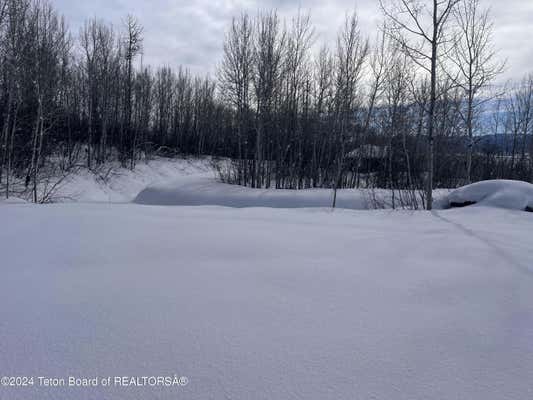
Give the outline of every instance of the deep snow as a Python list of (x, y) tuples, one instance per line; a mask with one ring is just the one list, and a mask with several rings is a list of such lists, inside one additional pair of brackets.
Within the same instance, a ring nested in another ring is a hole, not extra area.
[[(173, 180), (150, 185), (140, 192), (133, 201), (138, 204), (154, 205), (201, 206), (209, 205), (241, 208), (256, 207), (281, 208), (327, 208), (332, 206), (334, 192), (330, 189), (290, 190), (256, 189), (222, 183), (210, 174), (194, 174)], [(438, 190), (434, 192), (436, 210), (466, 205), (484, 206), (523, 211), (533, 209), (533, 184), (519, 181), (503, 180), (490, 180), (472, 184), (453, 190)], [(342, 209), (365, 210), (376, 208), (393, 208), (392, 193), (388, 190), (343, 189), (338, 191), (337, 207)], [(422, 198), (417, 198), (421, 208)], [(396, 208), (401, 208), (397, 199)], [(397, 190), (394, 195), (399, 196)]]
[[(332, 206), (333, 198), (333, 191), (328, 189), (288, 190), (264, 189), (252, 189), (245, 187), (218, 182), (215, 177), (194, 175), (167, 182), (150, 185), (138, 194), (134, 200), (136, 204), (153, 205), (170, 205), (193, 206), (213, 205), (242, 208), (251, 207), (287, 208), (326, 208)], [(354, 209), (370, 209), (368, 192), (360, 190), (338, 190), (337, 204), (339, 208)]]
[(235, 209), (216, 207), (160, 207), (129, 204), (68, 204), (41, 206), (21, 204), (0, 206), (0, 266), (0, 375), (48, 376), (185, 375), (191, 380), (185, 388), (0, 389), (0, 398), (12, 400), (75, 399), (189, 399), (424, 400), (431, 399), (523, 400), (533, 398), (533, 214), (481, 207), (433, 212), (422, 212)]
[[(150, 205), (199, 206), (219, 206), (241, 208), (266, 207), (271, 208), (331, 208), (333, 201), (333, 189), (284, 190), (280, 189), (254, 189), (220, 182), (213, 174), (205, 173), (179, 177), (173, 180), (160, 182), (147, 187), (138, 194), (132, 202), (139, 204)], [(364, 210), (379, 208), (401, 208), (397, 190), (395, 193), (396, 199), (393, 203), (391, 191), (378, 189), (339, 189), (337, 195), (337, 202), (336, 207), (341, 209)], [(435, 195), (437, 199), (441, 199), (448, 191), (436, 190)], [(422, 199), (418, 197), (418, 202), (422, 209)]]
[[(98, 167), (96, 171), (90, 171), (85, 168), (74, 168), (72, 173), (68, 174), (65, 178), (58, 176), (51, 178), (48, 186), (44, 184), (38, 185), (38, 199), (42, 199), (44, 191), (49, 190), (53, 185), (54, 191), (48, 195), (49, 201), (54, 203), (75, 202), (131, 202), (146, 186), (160, 182), (164, 182), (174, 179), (178, 176), (200, 175), (214, 177), (215, 173), (212, 167), (210, 157), (204, 158), (182, 158), (176, 159), (156, 158), (147, 162), (139, 162), (134, 171), (123, 167), (117, 162), (109, 162)], [(30, 191), (24, 191), (24, 183), (20, 180), (13, 179), (15, 183), (15, 193), (10, 198), (27, 196), (22, 200), (31, 201), (32, 195)], [(0, 195), (0, 205), (4, 194), (3, 191)]]
[(462, 187), (453, 191), (446, 196), (444, 200), (446, 206), (462, 205), (474, 203), (475, 205), (502, 208), (523, 211), (527, 209), (533, 209), (533, 184), (521, 181), (501, 180), (489, 180), (476, 183)]
[(87, 171), (81, 174), (73, 174), (58, 191), (57, 198), (85, 202), (131, 202), (139, 192), (143, 190), (146, 186), (160, 182), (165, 182), (171, 180), (177, 176), (199, 175), (206, 176), (214, 176), (210, 158), (200, 159), (171, 159), (157, 158), (146, 163), (141, 161), (133, 171), (114, 164), (108, 164), (102, 167), (102, 175), (107, 175), (107, 171), (111, 171), (107, 177), (107, 181), (103, 181), (92, 173)]

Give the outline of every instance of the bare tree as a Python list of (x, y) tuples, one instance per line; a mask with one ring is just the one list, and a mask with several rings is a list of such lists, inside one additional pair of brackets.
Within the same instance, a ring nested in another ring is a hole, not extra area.
[(32, 58), (31, 62), (32, 82), (34, 99), (37, 104), (34, 119), (31, 163), (29, 169), (28, 176), (32, 181), (33, 202), (38, 203), (38, 177), (43, 158), (43, 151), (45, 136), (55, 124), (53, 107), (55, 97), (59, 87), (61, 64), (65, 59), (64, 54), (69, 48), (69, 39), (64, 20), (60, 18), (49, 4), (34, 3), (31, 10), (30, 23), (27, 34), (33, 39), (30, 52)]
[(468, 139), (466, 166), (466, 181), (470, 184), (472, 177), (472, 156), (475, 144), (474, 137), (474, 123), (482, 104), (491, 98), (479, 99), (480, 95), (503, 70), (505, 63), (496, 61), (496, 54), (492, 44), (493, 25), (490, 19), (489, 10), (480, 10), (480, 0), (461, 0), (453, 13), (455, 17), (459, 31), (459, 36), (454, 45), (449, 60), (456, 66), (457, 76), (453, 81), (463, 90), (466, 100), (465, 110), (459, 108), (463, 120), (465, 124), (465, 128)]
[(97, 75), (96, 71), (98, 63), (97, 54), (99, 52), (98, 33), (98, 23), (95, 19), (85, 23), (80, 34), (80, 41), (85, 57), (85, 72), (87, 75), (87, 103), (88, 125), (87, 158), (87, 168), (91, 169), (93, 155), (92, 150), (98, 102), (99, 97), (98, 94)]
[(346, 16), (345, 23), (338, 35), (337, 42), (336, 65), (336, 71), (335, 75), (336, 83), (336, 91), (335, 100), (337, 151), (336, 159), (337, 169), (333, 187), (333, 200), (332, 207), (335, 208), (337, 200), (337, 190), (341, 182), (342, 175), (346, 153), (345, 143), (349, 132), (353, 132), (354, 121), (357, 97), (364, 64), (369, 50), (369, 45), (368, 40), (364, 39), (360, 33), (357, 15), (354, 11), (351, 15)]
[(219, 68), (218, 73), (219, 80), (224, 98), (236, 109), (236, 119), (238, 143), (238, 183), (246, 186), (248, 182), (247, 159), (247, 147), (245, 143), (246, 139), (248, 122), (251, 104), (251, 95), (250, 90), (252, 79), (253, 57), (253, 29), (250, 17), (246, 14), (242, 14), (239, 19), (233, 19), (229, 33), (226, 36), (223, 48), (224, 53), (223, 60)]
[(388, 21), (387, 33), (419, 67), (430, 75), (430, 90), (429, 107), (427, 113), (427, 139), (428, 143), (427, 156), (427, 167), (426, 208), (430, 211), (433, 207), (434, 146), (435, 116), (435, 109), (437, 101), (438, 66), (442, 51), (442, 46), (450, 41), (446, 31), (450, 17), (460, 0), (389, 0), (386, 6), (384, 0), (380, 0), (380, 6)]
[(1, 158), (0, 175), (0, 183), (2, 180), (2, 174), (5, 167), (6, 173), (6, 180), (5, 195), (7, 199), (10, 194), (10, 188), (15, 135), (18, 125), (18, 112), (21, 105), (21, 53), (22, 43), (24, 39), (25, 29), (24, 23), (29, 9), (28, 1), (9, 0), (0, 3), (0, 28), (5, 19), (7, 25), (4, 32), (4, 46), (2, 57), (4, 61), (4, 73), (8, 82), (7, 87), (7, 99), (2, 130)]
[(510, 168), (514, 178), (527, 180), (531, 177), (526, 173), (526, 169), (533, 167), (531, 154), (528, 154), (528, 140), (532, 140), (531, 136), (533, 133), (533, 74), (529, 74), (515, 89), (508, 102), (508, 108), (507, 112), (509, 120), (508, 123), (512, 133), (512, 151)]
[(334, 74), (335, 60), (327, 46), (323, 45), (320, 49), (314, 64), (315, 100), (315, 127), (312, 131), (312, 159), (311, 172), (314, 187), (322, 187), (326, 179), (325, 174), (328, 155), (331, 145), (329, 138), (331, 137), (329, 129), (334, 100), (334, 89), (335, 85)]
[(265, 136), (271, 128), (277, 98), (280, 91), (283, 58), (286, 44), (286, 33), (281, 28), (277, 12), (273, 11), (259, 15), (256, 25), (256, 33), (254, 39), (254, 67), (253, 80), (257, 105), (255, 149), (254, 172), (252, 176), (252, 187), (263, 187), (263, 176), (265, 144)]
[(101, 130), (98, 148), (98, 163), (104, 163), (107, 157), (108, 134), (111, 117), (111, 103), (112, 97), (110, 93), (112, 89), (112, 82), (118, 74), (119, 70), (119, 58), (116, 50), (115, 35), (112, 26), (101, 23), (99, 23), (97, 29), (97, 39), (98, 79), (101, 90), (101, 100), (99, 108), (99, 115), (101, 122)]
[[(303, 181), (304, 157), (303, 153), (304, 139), (303, 124), (305, 124), (304, 120), (308, 114), (308, 105), (306, 93), (308, 82), (310, 78), (310, 72), (308, 66), (310, 58), (310, 51), (314, 38), (314, 30), (311, 25), (309, 13), (303, 14), (299, 9), (297, 16), (293, 19), (287, 35), (287, 48), (284, 66), (285, 89), (284, 98), (284, 124), (286, 134), (277, 140), (278, 144), (285, 142), (281, 138), (290, 138), (295, 139), (295, 145), (291, 154), (293, 159), (289, 161), (290, 168), (297, 177), (294, 187), (299, 189), (303, 188)], [(284, 158), (283, 146), (276, 146), (278, 171), (275, 176), (279, 175), (280, 160)]]
[(133, 61), (137, 55), (139, 55), (142, 50), (143, 36), (143, 28), (137, 19), (129, 14), (125, 23), (126, 30), (124, 42), (126, 66), (127, 70), (126, 95), (124, 104), (125, 106), (125, 131), (131, 142), (130, 144), (130, 168), (133, 169), (135, 164), (137, 135), (136, 137), (136, 130), (132, 130), (132, 108), (133, 78)]

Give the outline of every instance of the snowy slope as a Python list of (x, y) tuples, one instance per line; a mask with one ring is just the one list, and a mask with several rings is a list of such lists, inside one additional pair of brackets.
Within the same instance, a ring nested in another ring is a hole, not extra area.
[(464, 399), (473, 400), (525, 400), (533, 397), (533, 279), (533, 214), (480, 207), (428, 213), (417, 212), (244, 209), (212, 207), (149, 207), (132, 204), (68, 204), (40, 206), (25, 204), (0, 206), (0, 253), (1, 257), (0, 302), (0, 374), (62, 377), (184, 375), (191, 381), (185, 388), (0, 388), (0, 398), (9, 400), (114, 399), (352, 400), (357, 399), (390, 400)]
[(130, 202), (142, 190), (147, 186), (159, 182), (163, 182), (174, 179), (178, 176), (185, 176), (197, 174), (203, 174), (214, 175), (209, 159), (164, 159), (160, 158), (147, 162), (138, 163), (134, 171), (113, 165), (103, 167), (104, 174), (109, 168), (114, 167), (108, 178), (108, 182), (103, 182), (90, 172), (73, 175), (62, 187), (57, 197), (61, 198), (87, 202), (93, 201), (102, 202)]

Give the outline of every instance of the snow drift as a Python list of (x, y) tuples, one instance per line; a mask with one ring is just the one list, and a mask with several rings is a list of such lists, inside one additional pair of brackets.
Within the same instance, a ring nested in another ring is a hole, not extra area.
[[(255, 189), (222, 183), (209, 176), (192, 176), (166, 183), (153, 185), (146, 188), (133, 201), (138, 204), (151, 205), (165, 205), (202, 206), (206, 205), (239, 208), (256, 207), (279, 208), (311, 208), (332, 207), (333, 193), (331, 189), (284, 190), (280, 189)], [(368, 197), (362, 190), (338, 190), (337, 207), (347, 209), (369, 209)]]
[[(213, 206), (221, 206), (238, 208), (255, 207), (278, 208), (312, 208), (331, 207), (333, 199), (333, 192), (329, 189), (287, 190), (271, 189), (253, 189), (236, 185), (221, 183), (209, 176), (196, 176), (185, 177), (169, 182), (152, 185), (141, 191), (135, 199), (133, 203), (148, 205)], [(503, 180), (493, 180), (480, 182), (448, 192), (441, 190), (435, 191), (436, 202), (435, 207), (439, 209), (444, 209), (474, 205), (478, 205), (516, 210), (527, 211), (533, 210), (533, 185), (527, 182)], [(337, 207), (346, 209), (361, 210), (372, 208), (372, 198), (377, 199), (379, 203), (386, 205), (390, 203), (391, 191), (383, 190), (366, 190), (344, 189), (338, 191)]]
[(475, 183), (458, 189), (451, 192), (444, 200), (444, 208), (450, 208), (476, 205), (494, 207), (515, 210), (522, 210), (533, 211), (533, 185), (527, 182), (504, 180), (489, 180)]
[(72, 175), (59, 190), (56, 196), (63, 202), (131, 202), (139, 192), (147, 186), (157, 182), (163, 182), (175, 179), (178, 176), (186, 176), (196, 174), (205, 174), (212, 171), (210, 158), (190, 159), (173, 159), (157, 158), (145, 163), (139, 163), (133, 171), (127, 168), (121, 167), (119, 163), (109, 163), (101, 167), (104, 175), (109, 175), (106, 180), (102, 180), (92, 172), (85, 171)]

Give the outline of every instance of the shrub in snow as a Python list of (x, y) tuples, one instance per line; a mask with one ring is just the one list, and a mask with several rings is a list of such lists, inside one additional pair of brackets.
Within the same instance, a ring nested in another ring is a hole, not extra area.
[(533, 185), (529, 183), (520, 181), (500, 180), (489, 180), (475, 183), (452, 191), (444, 200), (444, 204), (445, 208), (463, 207), (473, 205), (479, 205), (495, 207), (516, 210), (529, 211), (533, 211)]

